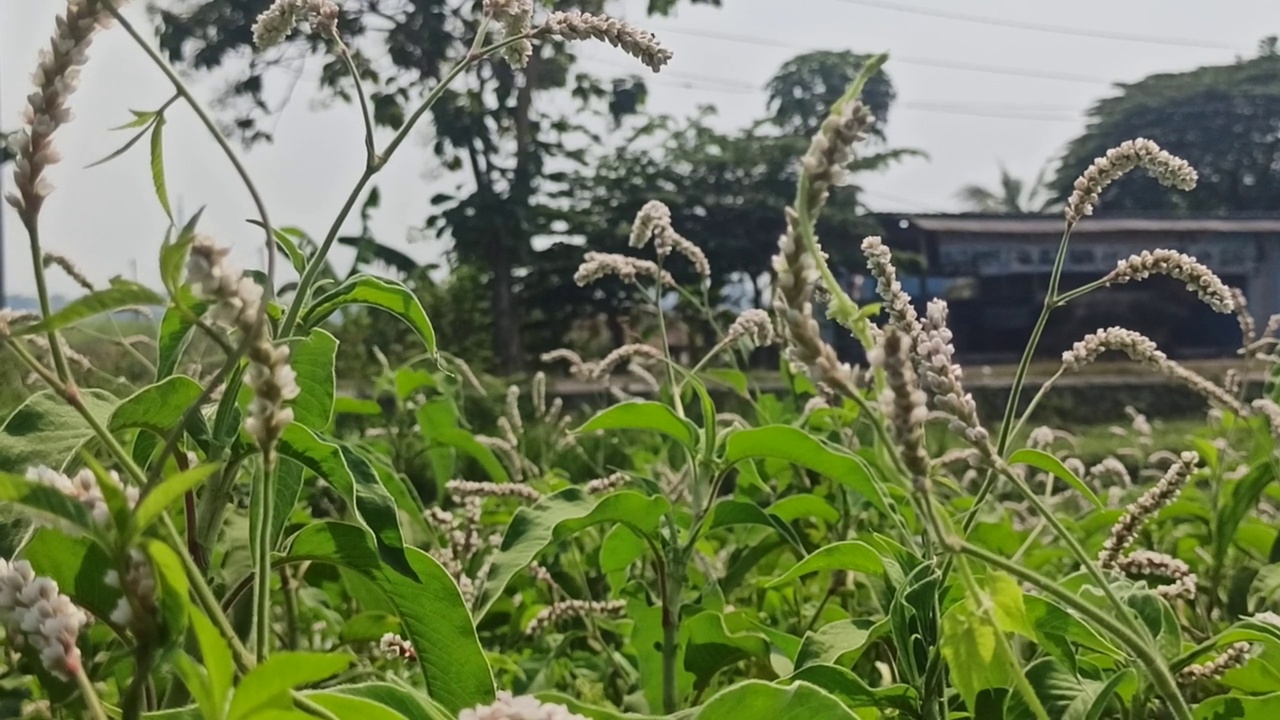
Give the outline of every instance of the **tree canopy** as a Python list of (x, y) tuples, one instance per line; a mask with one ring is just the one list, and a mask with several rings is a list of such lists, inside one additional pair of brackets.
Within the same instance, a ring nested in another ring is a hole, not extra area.
[(1099, 212), (1122, 211), (1188, 213), (1273, 212), (1280, 207), (1280, 57), (1273, 42), (1263, 42), (1259, 56), (1228, 65), (1203, 67), (1187, 72), (1154, 75), (1134, 83), (1118, 85), (1120, 94), (1097, 102), (1089, 112), (1091, 120), (1085, 133), (1068, 145), (1051, 186), (1056, 196), (1066, 197), (1073, 182), (1094, 158), (1127, 139), (1145, 136), (1190, 162), (1200, 173), (1198, 188), (1193, 193), (1171, 193), (1134, 175), (1112, 185), (1103, 195)]

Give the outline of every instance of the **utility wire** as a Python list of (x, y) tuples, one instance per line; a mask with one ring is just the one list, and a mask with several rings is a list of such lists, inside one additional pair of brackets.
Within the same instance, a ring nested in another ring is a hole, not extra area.
[(834, 0), (839, 2), (890, 11), (938, 18), (969, 23), (1080, 37), (1190, 48), (1237, 51), (1236, 46), (1190, 39), (1086, 29), (1023, 21), (922, 7), (884, 0)]
[[(891, 53), (890, 57), (891, 63), (996, 75), (1096, 85), (1112, 85), (1116, 80), (1093, 76), (1070, 73), (1029, 69), (1017, 69), (1004, 66), (983, 64), (949, 59), (932, 58)], [(692, 30), (660, 26), (654, 32), (783, 49), (803, 51), (811, 51), (813, 47), (769, 39), (761, 37), (719, 32), (711, 30)]]
[[(1080, 116), (1064, 114), (1070, 110), (1063, 106), (1045, 106), (1002, 104), (990, 105), (908, 101), (895, 101), (893, 108), (924, 112), (996, 119), (1070, 123), (1079, 122)], [(710, 76), (672, 71), (665, 71), (656, 79), (644, 79), (647, 84), (686, 90), (706, 90), (746, 95), (764, 95), (766, 91), (749, 83)], [(615, 67), (630, 69), (631, 65), (601, 58), (585, 58), (585, 60)]]

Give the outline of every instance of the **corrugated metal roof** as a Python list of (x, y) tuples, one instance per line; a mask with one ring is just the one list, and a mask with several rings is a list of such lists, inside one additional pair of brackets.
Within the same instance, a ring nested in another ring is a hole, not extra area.
[[(1134, 232), (1151, 233), (1280, 233), (1280, 217), (1271, 218), (1086, 218), (1075, 226), (1073, 234)], [(1014, 217), (922, 215), (916, 216), (901, 216), (920, 229), (934, 232), (1000, 234), (1060, 234), (1064, 226), (1063, 220), (1058, 216), (1035, 217)]]

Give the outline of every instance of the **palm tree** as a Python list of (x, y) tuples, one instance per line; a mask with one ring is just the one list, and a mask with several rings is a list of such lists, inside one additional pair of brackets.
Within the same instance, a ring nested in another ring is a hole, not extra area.
[(1040, 170), (1030, 184), (1012, 174), (1001, 164), (999, 186), (995, 190), (979, 185), (969, 185), (962, 188), (957, 192), (957, 196), (969, 211), (993, 214), (1037, 214), (1050, 211), (1057, 201), (1046, 196), (1046, 183), (1047, 167)]

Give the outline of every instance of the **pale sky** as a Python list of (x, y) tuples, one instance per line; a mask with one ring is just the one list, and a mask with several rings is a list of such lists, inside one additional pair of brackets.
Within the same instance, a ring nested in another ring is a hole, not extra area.
[[(686, 115), (702, 104), (715, 104), (725, 128), (747, 124), (765, 114), (763, 85), (784, 61), (808, 49), (889, 50), (888, 70), (899, 93), (887, 125), (889, 143), (926, 150), (929, 160), (912, 160), (882, 175), (861, 177), (867, 203), (876, 210), (955, 211), (955, 190), (968, 183), (994, 183), (1001, 163), (1028, 179), (1082, 129), (1084, 112), (1092, 102), (1111, 93), (1110, 83), (1252, 56), (1261, 37), (1280, 32), (1280, 4), (1272, 0), (1070, 0), (724, 0), (722, 9), (683, 6), (675, 18), (644, 20), (644, 0), (617, 2), (617, 12), (652, 29), (676, 55), (668, 71), (650, 79), (649, 111)], [(167, 222), (151, 192), (145, 142), (104, 168), (80, 169), (112, 151), (127, 135), (107, 129), (129, 120), (128, 110), (155, 108), (172, 94), (166, 80), (118, 27), (98, 37), (72, 103), (77, 119), (57, 135), (64, 160), (50, 175), (57, 188), (45, 207), (42, 229), (46, 248), (72, 255), (96, 283), (117, 274), (157, 283), (156, 256)], [(350, 107), (322, 102), (306, 72), (276, 126), (276, 142), (247, 151), (247, 163), (277, 225), (299, 225), (314, 235), (322, 234), (362, 168), (363, 152), (359, 115)], [(168, 181), (172, 198), (187, 214), (207, 205), (201, 228), (236, 249), (243, 265), (258, 266), (261, 234), (243, 220), (255, 216), (249, 198), (227, 162), (188, 109), (174, 106), (166, 130)], [(426, 262), (439, 256), (440, 244), (408, 241), (429, 213), (428, 198), (440, 188), (436, 162), (422, 142), (425, 131), (405, 145), (376, 181), (384, 199), (373, 221), (377, 236)], [(15, 129), (39, 47), (46, 43), (63, 3), (52, 0), (4, 0), (0, 7), (0, 128)], [(33, 288), (26, 235), (6, 205), (3, 269), (9, 293), (31, 293)], [(583, 49), (584, 68), (606, 75), (648, 71), (604, 45)], [(194, 86), (205, 99), (215, 97), (220, 85), (197, 76)], [(54, 271), (50, 282), (54, 292), (74, 292), (74, 286)], [(129, 9), (139, 27), (151, 27), (139, 1)], [(981, 72), (989, 68), (1069, 80)], [(1024, 27), (967, 21), (975, 16)], [(1133, 36), (1167, 39), (1167, 44), (1140, 41)], [(313, 56), (307, 68), (317, 70), (322, 60)], [(1081, 37), (1075, 31), (1113, 37)]]

